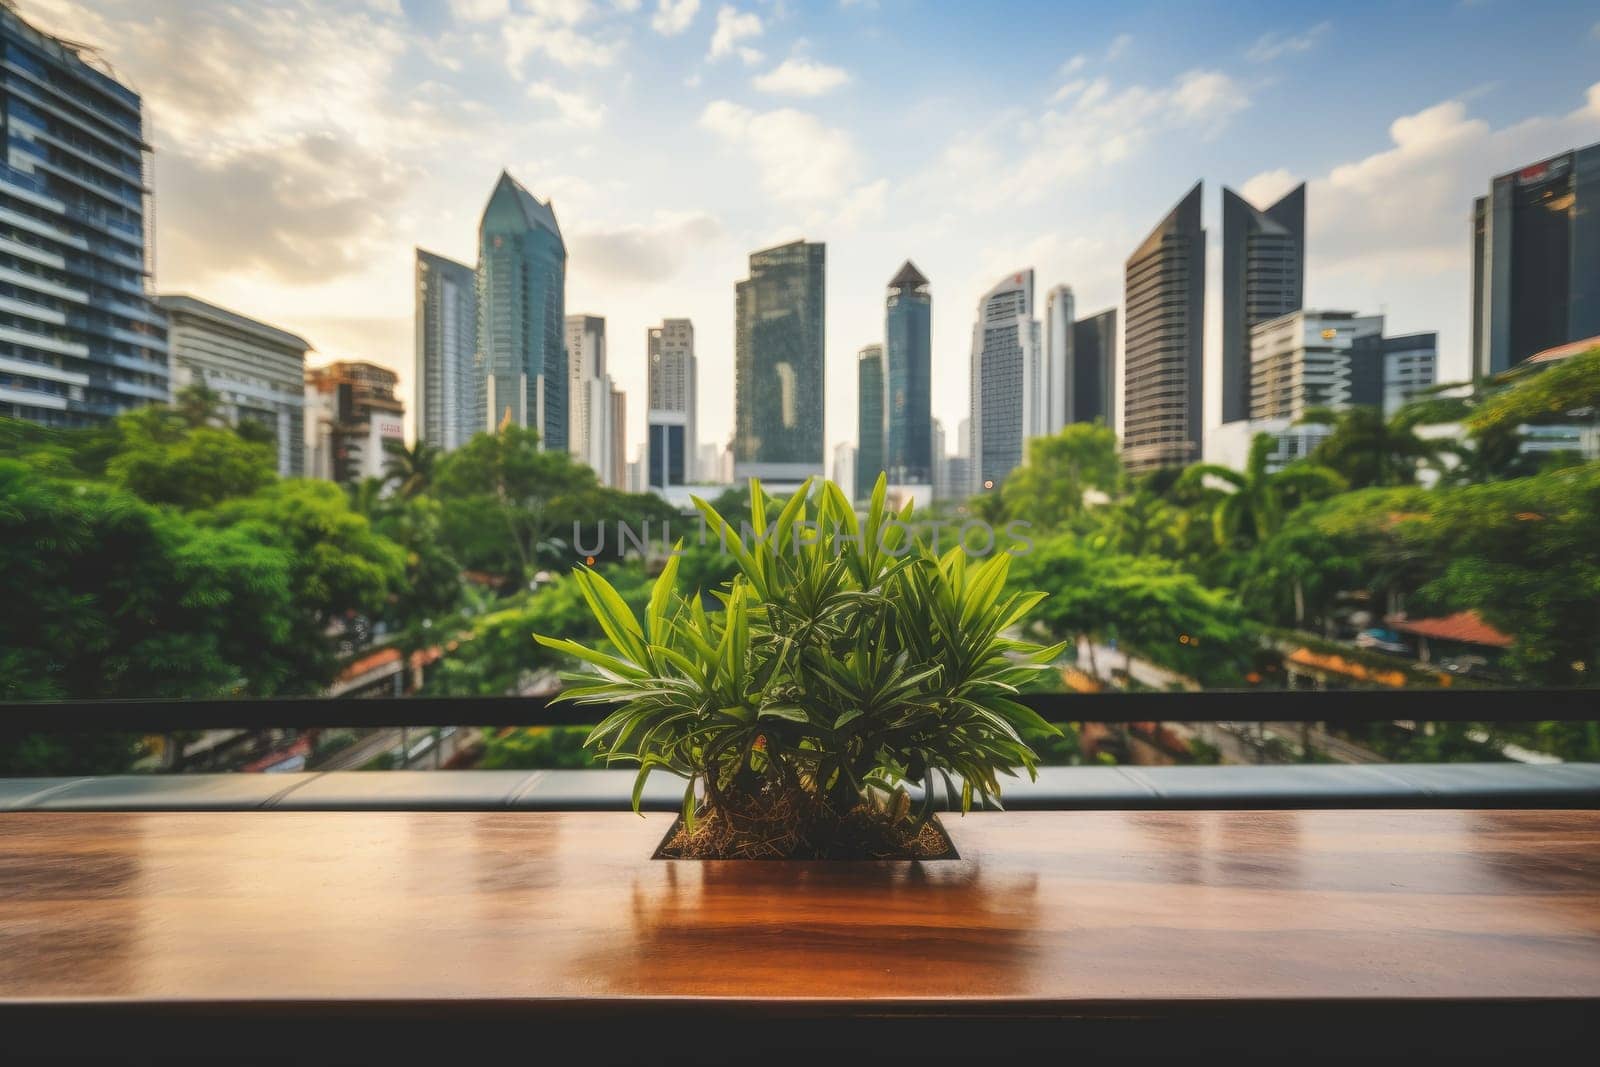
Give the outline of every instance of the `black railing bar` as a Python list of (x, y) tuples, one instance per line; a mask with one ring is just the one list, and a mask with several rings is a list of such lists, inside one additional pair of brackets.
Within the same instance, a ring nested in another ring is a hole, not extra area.
[[(146, 732), (217, 729), (330, 728), (371, 728), (445, 725), (520, 726), (578, 725), (596, 722), (612, 709), (604, 706), (552, 703), (551, 697), (423, 697), (393, 699), (283, 698), (0, 702), (0, 737), (30, 734), (111, 731)], [(1077, 693), (1031, 693), (1020, 699), (1047, 720), (1118, 723), (1149, 721), (1194, 722), (1302, 722), (1401, 720), (1441, 722), (1522, 722), (1600, 720), (1600, 689), (1552, 688), (1512, 690), (1464, 689), (1286, 691), (1282, 690), (1213, 690), (1197, 692)]]

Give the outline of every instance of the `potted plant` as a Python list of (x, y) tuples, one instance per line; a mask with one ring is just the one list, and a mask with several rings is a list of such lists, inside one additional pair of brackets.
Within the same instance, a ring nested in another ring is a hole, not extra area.
[[(678, 556), (669, 559), (655, 583), (642, 622), (598, 571), (580, 566), (575, 578), (612, 648), (590, 648), (558, 636), (536, 635), (538, 642), (586, 662), (596, 673), (572, 674), (562, 700), (622, 706), (597, 725), (586, 740), (612, 762), (636, 763), (635, 811), (647, 776), (659, 767), (686, 780), (680, 819), (659, 854), (687, 858), (939, 858), (952, 850), (933, 816), (936, 786), (966, 813), (976, 799), (996, 805), (1001, 774), (1035, 773), (1036, 757), (1025, 736), (1057, 731), (1015, 698), (1019, 685), (1061, 653), (1012, 636), (1044, 593), (1006, 591), (1009, 554), (970, 560), (960, 545), (939, 555), (912, 535), (910, 504), (897, 514), (886, 508), (886, 481), (880, 477), (863, 520), (835, 483), (806, 481), (769, 524), (769, 502), (758, 481), (750, 482), (751, 526), (737, 529), (707, 502), (695, 499), (709, 530), (736, 560), (737, 569), (708, 612), (700, 591), (677, 588)], [(925, 785), (915, 812), (906, 785)]]

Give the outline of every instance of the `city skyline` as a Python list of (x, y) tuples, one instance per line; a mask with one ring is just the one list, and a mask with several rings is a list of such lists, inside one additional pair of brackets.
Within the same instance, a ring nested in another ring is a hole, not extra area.
[[(273, 4), (236, 7), (23, 0), (21, 11), (44, 27), (93, 44), (145, 98), (156, 150), (158, 289), (194, 292), (308, 337), (316, 359), (370, 359), (400, 370), (402, 396), (411, 399), (411, 250), (419, 245), (468, 263), (484, 183), (505, 166), (556, 207), (572, 239), (567, 303), (608, 317), (618, 386), (636, 393), (644, 383), (641, 329), (669, 314), (695, 319), (707, 381), (700, 403), (702, 441), (725, 442), (732, 425), (732, 321), (725, 294), (749, 250), (800, 234), (832, 245), (826, 354), (835, 380), (849, 381), (855, 352), (881, 329), (881, 279), (911, 256), (944, 295), (933, 311), (934, 414), (952, 426), (963, 412), (971, 301), (998, 275), (1031, 264), (1043, 287), (1071, 284), (1081, 309), (1120, 306), (1121, 261), (1176, 190), (1152, 160), (1176, 152), (1187, 170), (1263, 204), (1309, 180), (1307, 304), (1384, 311), (1398, 330), (1440, 330), (1440, 380), (1464, 376), (1469, 342), (1468, 211), (1490, 176), (1600, 138), (1600, 89), (1589, 75), (1600, 48), (1583, 13), (1441, 6), (1411, 13), (1406, 33), (1382, 33), (1375, 10), (1355, 7), (1327, 21), (1253, 7), (1196, 9), (1164, 18), (1034, 8), (970, 51), (977, 11), (922, 10), (911, 33), (890, 41), (897, 3), (800, 12), (758, 4), (726, 4), (760, 32), (724, 33), (716, 4), (679, 23), (648, 2), (632, 13), (601, 4), (505, 5), (326, 5), (292, 20)], [(854, 398), (836, 389), (827, 409), (826, 443), (855, 439)], [(1217, 313), (1208, 309), (1205, 425), (1218, 422)], [(207, 40), (202, 73), (170, 59), (180, 20)], [(870, 108), (882, 69), (869, 55), (892, 45), (902, 92)], [(643, 405), (632, 405), (628, 442), (643, 440)], [(1207, 198), (1205, 225), (1218, 233), (1217, 205)]]

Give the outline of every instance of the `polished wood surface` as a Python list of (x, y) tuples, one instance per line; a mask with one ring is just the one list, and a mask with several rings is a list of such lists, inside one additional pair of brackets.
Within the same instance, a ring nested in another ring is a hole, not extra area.
[(1132, 1004), (1196, 1000), (1600, 999), (1600, 811), (1123, 812), (983, 814), (945, 820), (962, 859), (927, 863), (798, 863), (651, 861), (670, 817), (599, 813), (244, 813), (0, 815), (0, 1002), (409, 1001), (587, 1006), (635, 998), (969, 1003)]

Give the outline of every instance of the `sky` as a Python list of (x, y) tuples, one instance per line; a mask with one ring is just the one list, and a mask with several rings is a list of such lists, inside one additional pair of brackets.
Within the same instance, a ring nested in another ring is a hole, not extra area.
[(1306, 307), (1386, 313), (1391, 332), (1439, 331), (1442, 381), (1468, 373), (1469, 207), (1494, 175), (1600, 138), (1600, 9), (1589, 3), (1468, 2), (1354, 3), (917, 3), (901, 0), (16, 0), (22, 14), (47, 30), (93, 46), (143, 98), (154, 160), (156, 289), (193, 294), (306, 336), (314, 360), (364, 358), (396, 368), (411, 407), (415, 246), (473, 263), (478, 218), (502, 168), (553, 204), (569, 249), (566, 311), (606, 317), (610, 371), (629, 396), (629, 454), (644, 437), (645, 330), (665, 317), (691, 317), (697, 334), (701, 439), (726, 443), (732, 428), (734, 287), (751, 251), (800, 237), (827, 243), (827, 444), (855, 440), (857, 350), (883, 338), (885, 285), (907, 257), (929, 278), (933, 301), (933, 407), (951, 442), (965, 411), (975, 301), (1003, 276), (1033, 266), (1039, 303), (1056, 283), (1072, 285), (1080, 317), (1120, 303), (1125, 258), (1196, 180), (1204, 179), (1209, 260), (1205, 424), (1218, 423), (1220, 187), (1228, 185), (1263, 207), (1300, 180), (1309, 183)]

